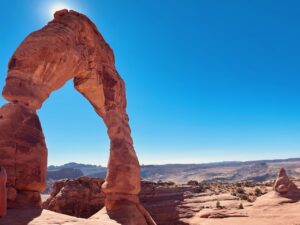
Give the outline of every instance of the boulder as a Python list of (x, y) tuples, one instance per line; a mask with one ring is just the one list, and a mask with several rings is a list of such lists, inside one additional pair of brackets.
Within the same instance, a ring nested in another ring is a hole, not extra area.
[(279, 172), (278, 176), (274, 184), (274, 188), (273, 186), (274, 191), (280, 194), (281, 195), (287, 195), (292, 193), (299, 189), (297, 187), (291, 180), (290, 180), (286, 173), (285, 169), (283, 168), (281, 168)]
[(51, 195), (43, 204), (42, 207), (49, 210), (56, 212), (62, 213), (67, 215), (79, 217), (83, 218), (87, 218), (91, 216), (101, 209), (104, 205), (104, 194), (101, 190), (101, 186), (103, 183), (105, 181), (99, 178), (94, 178), (83, 177), (76, 179), (69, 179), (58, 181), (54, 183)]

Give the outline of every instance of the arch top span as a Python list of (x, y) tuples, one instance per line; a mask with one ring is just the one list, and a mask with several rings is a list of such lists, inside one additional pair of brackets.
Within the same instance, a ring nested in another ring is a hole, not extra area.
[[(2, 94), (10, 103), (0, 108), (0, 114), (4, 115), (0, 121), (0, 165), (6, 163), (6, 169), (8, 173), (9, 187), (17, 194), (9, 200), (9, 207), (19, 207), (21, 203), (30, 201), (35, 198), (34, 205), (38, 205), (40, 201), (39, 193), (45, 184), (47, 150), (42, 132), (36, 110), (40, 108), (52, 92), (62, 87), (68, 80), (73, 79), (75, 88), (91, 103), (97, 113), (103, 120), (107, 127), (110, 140), (110, 154), (106, 180), (102, 187), (106, 195), (106, 208), (108, 213), (112, 211), (114, 216), (129, 210), (139, 216), (135, 218), (128, 216), (128, 221), (122, 224), (143, 225), (147, 224), (139, 202), (138, 194), (140, 190), (140, 166), (133, 145), (128, 116), (126, 112), (126, 103), (125, 84), (115, 68), (113, 51), (105, 41), (93, 23), (84, 15), (74, 11), (62, 10), (55, 13), (54, 19), (41, 29), (29, 34), (16, 50), (9, 62), (6, 83)], [(23, 173), (18, 173), (27, 169), (29, 174), (36, 174), (32, 176), (26, 176), (26, 182)], [(8, 132), (5, 129), (13, 124), (17, 126)], [(11, 134), (9, 140), (6, 140), (7, 133)], [(18, 117), (19, 124), (13, 119)], [(17, 159), (14, 154), (22, 155)], [(35, 164), (29, 163), (34, 159)], [(39, 142), (32, 142), (38, 138)], [(36, 172), (38, 167), (40, 173)]]
[(9, 63), (6, 84), (3, 91), (3, 96), (9, 101), (14, 102), (18, 102), (34, 109), (39, 109), (52, 92), (62, 87), (68, 80), (73, 79), (75, 88), (89, 100), (99, 115), (103, 117), (109, 111), (117, 111), (124, 114), (126, 107), (125, 86), (123, 81), (116, 69), (114, 63), (114, 56), (113, 52), (93, 23), (84, 15), (73, 11), (64, 10), (55, 12), (54, 19), (41, 29), (32, 33), (22, 42), (13, 55)]

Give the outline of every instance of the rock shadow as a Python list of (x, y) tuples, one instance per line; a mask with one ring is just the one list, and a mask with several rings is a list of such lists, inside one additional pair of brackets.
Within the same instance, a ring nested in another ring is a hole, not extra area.
[(30, 209), (8, 209), (7, 212), (6, 216), (0, 219), (0, 225), (27, 225), (33, 220), (38, 217), (42, 214), (42, 209), (34, 208)]
[(147, 199), (144, 197), (140, 198), (142, 203), (146, 209), (150, 214), (155, 222), (159, 225), (187, 225), (189, 224), (181, 221), (180, 220), (181, 218), (186, 217), (181, 214), (183, 214), (185, 209), (184, 208), (181, 203), (183, 203), (184, 199), (184, 195), (183, 191), (178, 193), (165, 193), (159, 196), (160, 195), (154, 195), (150, 199), (148, 195)]

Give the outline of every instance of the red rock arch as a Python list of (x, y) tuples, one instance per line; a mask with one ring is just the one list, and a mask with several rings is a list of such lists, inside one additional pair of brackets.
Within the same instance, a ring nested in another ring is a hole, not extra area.
[(32, 33), (22, 42), (13, 55), (8, 66), (8, 73), (3, 93), (4, 98), (11, 102), (0, 109), (0, 165), (4, 166), (8, 172), (9, 207), (19, 207), (27, 204), (36, 206), (40, 204), (39, 194), (45, 187), (45, 178), (47, 155), (47, 150), (41, 126), (36, 112), (53, 91), (59, 89), (70, 79), (74, 79), (74, 86), (93, 106), (98, 115), (102, 118), (108, 129), (108, 133), (111, 143), (107, 177), (102, 189), (106, 194), (106, 208), (110, 210), (123, 201), (128, 201), (134, 204), (140, 204), (137, 196), (140, 191), (140, 166), (133, 146), (126, 108), (126, 99), (124, 82), (115, 68), (113, 52), (101, 35), (94, 24), (85, 16), (73, 11), (63, 10), (55, 13), (54, 19), (41, 29)]

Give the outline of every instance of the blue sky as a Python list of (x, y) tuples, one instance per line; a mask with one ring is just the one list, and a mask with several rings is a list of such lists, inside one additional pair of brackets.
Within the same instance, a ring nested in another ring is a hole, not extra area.
[[(117, 69), (126, 82), (129, 116), (136, 150), (142, 164), (183, 163), (196, 163), (217, 161), (267, 159), (294, 157), (300, 157), (300, 66), (299, 62), (300, 46), (300, 1), (239, 0), (233, 1), (167, 0), (138, 1), (108, 0), (60, 0), (4, 0), (1, 1), (0, 48), (0, 89), (4, 84), (8, 60), (22, 40), (31, 32), (42, 27), (51, 19), (51, 11), (59, 3), (84, 13), (93, 21), (115, 52)], [(49, 164), (60, 164), (72, 161), (105, 165), (108, 159), (109, 141), (103, 123), (86, 100), (72, 88), (72, 82), (68, 82), (63, 88), (53, 93), (38, 113), (40, 117), (46, 138), (49, 154)], [(6, 102), (0, 97), (0, 106)]]

